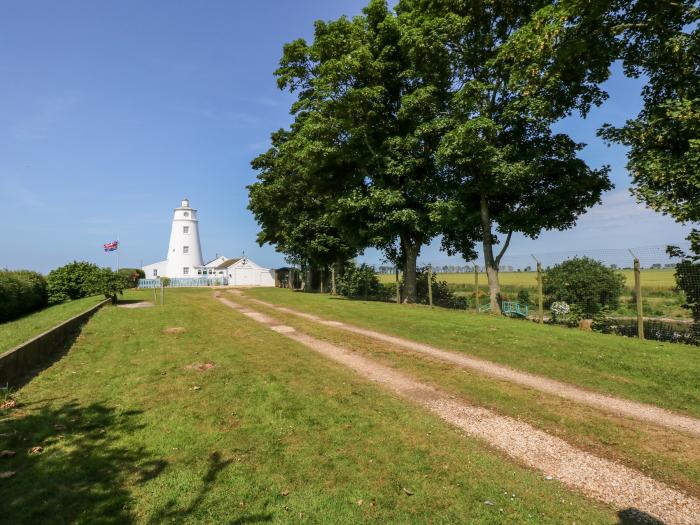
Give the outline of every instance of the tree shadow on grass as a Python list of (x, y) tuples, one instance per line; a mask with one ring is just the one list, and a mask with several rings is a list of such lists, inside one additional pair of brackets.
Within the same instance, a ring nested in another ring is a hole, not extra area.
[[(142, 447), (128, 447), (117, 445), (119, 436), (132, 434), (143, 426), (136, 422), (139, 411), (119, 412), (98, 402), (84, 406), (76, 402), (70, 402), (60, 405), (47, 405), (40, 408), (18, 407), (10, 413), (5, 412), (0, 420), (0, 449), (15, 450), (16, 456), (0, 458), (0, 471), (16, 471), (15, 476), (0, 480), (0, 521), (13, 524), (62, 523), (119, 524), (133, 522), (130, 492), (126, 489), (129, 483), (146, 483), (159, 475), (168, 466), (165, 461), (154, 458)], [(43, 447), (40, 451), (31, 452), (32, 447)]]
[(618, 512), (619, 521), (617, 525), (664, 525), (664, 522), (652, 516), (647, 513), (635, 508), (628, 508)]
[[(163, 508), (152, 516), (149, 522), (154, 525), (166, 522), (169, 523), (188, 523), (193, 520), (193, 516), (201, 506), (207, 494), (211, 489), (219, 474), (233, 462), (232, 460), (223, 460), (219, 452), (213, 452), (209, 457), (209, 464), (206, 472), (202, 479), (202, 484), (198, 492), (185, 508), (176, 508), (179, 502), (175, 499), (171, 499)], [(272, 514), (252, 514), (254, 515), (243, 516), (230, 522), (230, 524), (259, 523), (268, 522), (272, 521)]]

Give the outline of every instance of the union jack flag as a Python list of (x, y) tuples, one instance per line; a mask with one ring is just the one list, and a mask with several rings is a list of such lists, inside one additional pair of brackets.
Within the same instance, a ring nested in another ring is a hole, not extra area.
[(119, 242), (117, 241), (113, 241), (103, 245), (104, 250), (105, 252), (114, 251), (118, 249), (118, 246)]

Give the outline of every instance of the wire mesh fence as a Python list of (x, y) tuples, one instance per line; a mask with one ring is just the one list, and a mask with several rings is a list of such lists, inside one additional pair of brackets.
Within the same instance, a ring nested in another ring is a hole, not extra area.
[[(700, 262), (694, 262), (677, 252), (670, 254), (665, 245), (641, 247), (568, 251), (507, 255), (500, 262), (498, 279), (500, 287), (498, 298), (501, 314), (550, 323), (566, 324), (607, 333), (665, 341), (700, 344)], [(430, 271), (433, 285), (446, 290), (457, 299), (441, 306), (486, 311), (490, 310), (488, 281), (483, 266), (478, 261), (457, 263), (453, 260), (423, 260), (418, 261), (425, 275)], [(394, 289), (401, 286), (401, 276), (396, 267), (387, 264), (374, 267), (381, 282)], [(427, 295), (419, 293), (419, 302), (433, 303)]]

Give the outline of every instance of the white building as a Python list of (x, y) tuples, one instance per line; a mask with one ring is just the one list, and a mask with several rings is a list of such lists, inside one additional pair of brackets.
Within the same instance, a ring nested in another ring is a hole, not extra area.
[(274, 271), (262, 267), (245, 257), (231, 259), (221, 256), (207, 263), (203, 261), (198, 225), (197, 210), (190, 207), (188, 199), (184, 199), (179, 207), (175, 209), (172, 224), (167, 256), (166, 260), (144, 266), (143, 270), (147, 279), (166, 277), (173, 279), (204, 278), (213, 278), (231, 286), (275, 286)]

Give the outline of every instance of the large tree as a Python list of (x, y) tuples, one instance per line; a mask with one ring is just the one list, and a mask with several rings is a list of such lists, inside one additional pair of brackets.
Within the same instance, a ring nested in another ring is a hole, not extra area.
[(447, 78), (433, 77), (429, 79), (415, 76), (410, 57), (402, 41), (402, 32), (398, 20), (383, 0), (372, 0), (360, 16), (350, 19), (343, 17), (333, 22), (316, 22), (313, 43), (298, 40), (287, 45), (277, 73), (279, 86), (298, 94), (292, 110), (299, 129), (298, 156), (303, 159), (305, 170), (314, 193), (332, 196), (335, 200), (332, 213), (333, 221), (352, 245), (360, 249), (371, 246), (383, 249), (399, 240), (405, 263), (405, 301), (414, 302), (416, 298), (416, 261), (422, 246), (438, 234), (439, 226), (433, 213), (442, 191), (435, 161), (435, 151), (440, 137), (436, 116), (444, 109)]
[[(644, 76), (646, 80), (642, 93), (643, 107), (640, 113), (620, 127), (605, 126), (601, 133), (608, 140), (619, 142), (628, 146), (628, 169), (632, 177), (634, 195), (645, 204), (682, 222), (700, 223), (700, 27), (700, 4), (695, 0), (680, 0), (672, 2), (649, 3), (627, 11), (619, 26), (623, 45), (621, 53), (626, 73), (634, 77)], [(693, 230), (694, 244), (699, 246), (700, 232)]]
[(261, 228), (258, 234), (258, 244), (270, 243), (291, 261), (307, 267), (325, 268), (342, 263), (356, 255), (356, 250), (345, 241), (330, 219), (334, 201), (328, 195), (324, 196), (313, 192), (304, 166), (297, 157), (297, 150), (294, 130), (280, 130), (272, 134), (272, 144), (270, 149), (252, 161), (252, 165), (258, 172), (258, 181), (249, 187), (249, 207)]
[(553, 0), (475, 0), (468, 2), (456, 0), (402, 0), (397, 8), (413, 46), (416, 66), (420, 74), (433, 79), (436, 67), (447, 68), (450, 80), (448, 85), (449, 105), (440, 122), (444, 133), (437, 152), (448, 187), (437, 213), (443, 226), (443, 246), (448, 252), (460, 253), (468, 260), (474, 257), (476, 243), (481, 242), (489, 284), (491, 307), (494, 312), (499, 312), (499, 263), (514, 233), (519, 232), (535, 239), (543, 229), (568, 229), (587, 208), (599, 202), (602, 192), (611, 188), (607, 168), (591, 169), (576, 155), (582, 146), (563, 134), (551, 132), (552, 124), (575, 110), (585, 114), (591, 105), (602, 102), (604, 95), (597, 85), (607, 78), (611, 51), (603, 39), (599, 49), (579, 45), (576, 36), (584, 32), (591, 20), (565, 23)]

